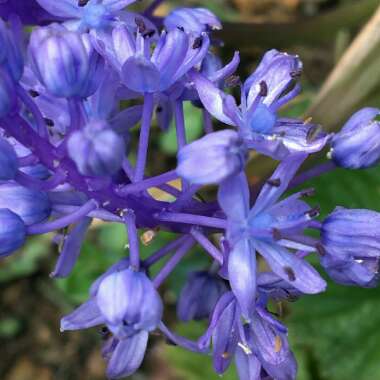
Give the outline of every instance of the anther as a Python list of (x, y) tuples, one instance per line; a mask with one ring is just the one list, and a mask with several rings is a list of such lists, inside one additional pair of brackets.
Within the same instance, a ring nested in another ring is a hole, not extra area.
[(201, 37), (197, 37), (194, 41), (194, 42), (192, 46), (193, 49), (197, 49), (201, 47), (202, 47), (203, 42), (203, 38)]
[(323, 245), (321, 244), (323, 243), (318, 242), (315, 246), (316, 249), (320, 256), (324, 256), (326, 255), (326, 251)]
[(282, 235), (280, 230), (276, 228), (273, 228), (272, 231), (272, 235), (274, 240), (278, 241), (282, 239)]
[(307, 215), (311, 218), (317, 217), (320, 213), (320, 208), (321, 207), (317, 206), (315, 207), (310, 210), (306, 212), (306, 216)]
[(278, 335), (276, 335), (275, 340), (275, 345), (274, 349), (275, 353), (279, 353), (282, 347), (282, 341), (280, 336)]
[(29, 94), (34, 98), (38, 97), (40, 95), (39, 92), (36, 91), (32, 89), (30, 91), (29, 89)]
[(268, 94), (268, 86), (266, 82), (265, 81), (261, 81), (259, 84), (260, 87), (259, 94), (261, 97), (266, 97)]
[(161, 113), (163, 110), (162, 106), (158, 106), (156, 109), (156, 112)]
[(302, 72), (301, 70), (295, 70), (290, 72), (290, 76), (293, 78), (297, 78), (301, 76)]
[(288, 277), (289, 281), (294, 282), (296, 280), (296, 276), (292, 268), (287, 266), (283, 268), (285, 272)]
[(90, 0), (78, 0), (78, 5), (79, 7), (83, 7), (87, 5), (89, 1)]
[(274, 179), (269, 179), (265, 182), (271, 186), (275, 187), (279, 187), (281, 184), (281, 180), (278, 178), (272, 178)]
[(147, 31), (147, 29), (145, 23), (143, 19), (139, 17), (136, 17), (135, 19), (135, 23), (137, 26), (138, 27), (138, 31), (142, 34), (146, 33)]
[(48, 118), (44, 118), (44, 120), (47, 126), (52, 127), (54, 126), (54, 121)]
[(314, 188), (311, 188), (303, 190), (300, 192), (301, 197), (310, 197), (315, 195), (315, 190)]

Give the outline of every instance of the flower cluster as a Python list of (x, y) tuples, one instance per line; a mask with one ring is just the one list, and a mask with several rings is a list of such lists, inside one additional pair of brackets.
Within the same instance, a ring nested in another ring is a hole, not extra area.
[[(235, 73), (239, 64), (238, 52), (226, 66), (218, 59), (211, 32), (222, 27), (220, 21), (209, 10), (178, 8), (162, 20), (152, 16), (157, 0), (141, 15), (125, 9), (135, 0), (13, 0), (0, 5), (0, 141), (0, 256), (4, 257), (19, 249), (30, 235), (56, 232), (61, 252), (51, 277), (67, 277), (74, 267), (87, 231), (93, 218), (125, 225), (129, 241), (129, 255), (100, 276), (91, 287), (88, 301), (61, 320), (61, 330), (83, 329), (102, 324), (105, 341), (102, 353), (108, 362), (107, 375), (111, 379), (133, 374), (143, 361), (150, 332), (158, 330), (170, 341), (187, 350), (212, 355), (215, 372), (222, 375), (234, 359), (241, 380), (296, 379), (297, 365), (287, 340), (287, 328), (270, 313), (270, 301), (294, 300), (302, 295), (323, 292), (327, 283), (306, 258), (315, 254), (328, 275), (338, 283), (369, 287), (377, 284), (380, 253), (380, 214), (369, 210), (351, 210), (338, 207), (324, 220), (318, 222), (319, 209), (308, 205), (307, 198), (314, 195), (314, 189), (291, 190), (314, 176), (338, 167), (358, 169), (376, 165), (380, 158), (378, 109), (366, 108), (354, 114), (337, 134), (328, 134), (312, 122), (281, 117), (278, 111), (299, 93), (302, 64), (298, 57), (274, 50), (268, 51), (254, 72), (243, 82)], [(181, 321), (208, 319), (208, 330), (195, 342), (173, 332), (163, 322), (164, 305), (158, 289), (185, 255), (197, 244), (210, 259), (210, 267), (190, 274), (178, 302), (177, 313)], [(178, 149), (178, 167), (149, 177), (147, 163), (151, 128), (158, 125), (164, 134), (173, 118), (175, 123)], [(244, 169), (253, 152), (263, 154), (279, 162), (270, 178), (251, 187)], [(177, 234), (177, 238), (142, 261), (140, 257), (141, 231), (167, 230)], [(183, 106), (186, 101), (203, 110), (204, 136), (192, 143), (187, 142)], [(327, 162), (301, 174), (296, 174), (308, 156), (329, 148)], [(217, 186), (217, 200), (202, 201), (196, 194), (206, 185)], [(174, 201), (157, 200), (148, 190), (154, 187), (172, 195)], [(169, 256), (154, 279), (150, 274), (149, 267)], [(130, 133), (137, 124), (139, 128), (138, 143)], [(171, 186), (169, 182), (181, 178), (181, 189)], [(26, 23), (33, 25), (28, 34), (23, 27)], [(234, 98), (238, 91), (241, 104)]]

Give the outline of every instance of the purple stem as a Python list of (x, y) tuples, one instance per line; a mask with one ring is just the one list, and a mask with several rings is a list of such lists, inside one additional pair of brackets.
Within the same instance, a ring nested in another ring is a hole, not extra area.
[(205, 109), (202, 110), (203, 115), (203, 119), (204, 129), (205, 133), (208, 134), (214, 132), (212, 122), (212, 118), (210, 113)]
[(320, 164), (300, 174), (293, 179), (289, 184), (288, 189), (294, 188), (295, 187), (315, 177), (317, 177), (330, 171), (335, 169), (336, 167), (335, 163), (333, 161), (329, 161), (322, 164)]
[[(89, 217), (109, 222), (124, 223), (122, 219), (121, 218), (106, 210), (102, 209), (98, 209), (93, 211), (88, 214)], [(60, 214), (71, 214), (77, 211), (81, 206), (65, 205), (54, 204), (52, 207), (53, 211)]]
[(72, 98), (68, 99), (68, 103), (70, 116), (70, 131), (78, 130), (81, 126), (84, 121), (83, 118), (84, 118), (83, 105), (80, 99)]
[(21, 171), (18, 171), (14, 180), (23, 186), (28, 187), (36, 190), (43, 191), (48, 191), (54, 189), (66, 180), (66, 175), (64, 171), (60, 170), (55, 173), (47, 180), (40, 180), (26, 174)]
[(17, 93), (20, 98), (22, 101), (32, 114), (35, 120), (38, 130), (39, 135), (44, 138), (48, 137), (48, 133), (46, 124), (44, 119), (39, 109), (33, 100), (25, 90), (25, 89), (18, 85), (17, 89)]
[(197, 185), (190, 185), (176, 200), (170, 207), (170, 211), (175, 211), (179, 210), (185, 205), (186, 205), (188, 201), (192, 199), (194, 194), (199, 190), (201, 186)]
[(224, 219), (199, 215), (188, 214), (184, 213), (178, 213), (162, 212), (155, 215), (158, 220), (176, 223), (181, 223), (188, 224), (197, 225), (214, 228), (222, 229), (226, 229), (227, 225), (227, 221)]
[(91, 211), (95, 210), (98, 206), (97, 202), (95, 200), (91, 199), (76, 211), (74, 213), (62, 217), (50, 222), (42, 223), (35, 224), (27, 227), (27, 232), (29, 235), (38, 234), (42, 234), (54, 231), (59, 229), (64, 228), (73, 223), (77, 222), (84, 217), (88, 215)]
[(209, 253), (211, 257), (222, 265), (223, 263), (223, 255), (209, 240), (199, 229), (195, 228), (193, 228), (190, 233), (197, 242)]
[(29, 155), (21, 157), (18, 158), (19, 167), (24, 167), (34, 165), (38, 163), (39, 161), (38, 157), (37, 157), (33, 154), (29, 154)]
[(172, 271), (173, 271), (175, 267), (191, 248), (194, 244), (194, 240), (192, 237), (188, 237), (184, 242), (162, 268), (153, 280), (153, 283), (156, 288), (158, 288)]
[(154, 104), (153, 94), (147, 92), (144, 97), (144, 102), (142, 118), (138, 149), (137, 160), (135, 171), (134, 182), (141, 181), (144, 177), (145, 168), (146, 164), (148, 150), (149, 138), (151, 123), (152, 116), (153, 112)]
[(175, 170), (173, 170), (168, 172), (154, 177), (148, 178), (132, 184), (129, 184), (118, 190), (119, 195), (125, 195), (131, 193), (143, 191), (149, 189), (147, 188), (156, 187), (162, 184), (173, 180), (178, 177)]
[(322, 223), (316, 220), (313, 220), (309, 222), (308, 227), (309, 228), (320, 230), (321, 230), (322, 226)]
[(126, 225), (127, 229), (129, 245), (129, 250), (130, 264), (134, 270), (138, 271), (140, 267), (140, 263), (139, 244), (138, 235), (136, 225), (136, 220), (135, 215), (133, 210), (128, 209), (123, 211), (123, 219)]
[(178, 149), (179, 149), (186, 145), (187, 141), (186, 137), (185, 122), (184, 117), (183, 102), (180, 100), (176, 100), (174, 103), (174, 107), (175, 113), (174, 111), (176, 129), (177, 143)]
[(150, 257), (143, 261), (143, 265), (144, 267), (148, 267), (153, 265), (162, 258), (164, 257), (179, 245), (185, 241), (189, 237), (185, 236), (182, 236), (172, 241), (152, 254)]

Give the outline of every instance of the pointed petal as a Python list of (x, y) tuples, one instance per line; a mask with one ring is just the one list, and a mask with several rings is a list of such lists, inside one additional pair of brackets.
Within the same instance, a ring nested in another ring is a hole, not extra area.
[(235, 357), (235, 361), (239, 377), (240, 380), (261, 380), (261, 363), (254, 354), (247, 354), (239, 347), (236, 352)]
[(295, 380), (297, 377), (297, 363), (293, 353), (289, 351), (286, 359), (281, 363), (279, 365), (275, 365), (265, 362), (262, 363), (265, 370), (271, 377), (277, 380)]
[(231, 103), (235, 104), (236, 112), (239, 112), (234, 98), (230, 95), (226, 94), (217, 88), (211, 81), (199, 74), (192, 74), (192, 80), (193, 80), (200, 99), (205, 108), (218, 120), (228, 125), (235, 126), (235, 122), (230, 119), (223, 111), (225, 99), (230, 98)]
[(57, 1), (47, 0), (36, 0), (44, 9), (53, 15), (64, 18), (81, 18), (82, 9), (78, 5), (78, 0), (61, 0)]
[(114, 131), (120, 134), (124, 134), (128, 132), (132, 128), (141, 120), (142, 116), (142, 111), (143, 107), (141, 105), (132, 106), (127, 108), (123, 110), (117, 114), (110, 120), (110, 124)]
[(245, 173), (240, 173), (239, 175), (233, 176), (227, 179), (220, 184), (218, 192), (218, 201), (220, 206), (225, 213), (228, 219), (234, 221), (242, 221), (246, 219), (249, 211), (249, 191), (248, 182)]
[(240, 62), (240, 56), (238, 51), (236, 51), (231, 61), (226, 65), (212, 74), (212, 75), (207, 78), (213, 82), (217, 82), (221, 80), (229, 77), (236, 71), (238, 66)]
[(250, 212), (250, 216), (255, 216), (275, 203), (287, 188), (290, 181), (293, 177), (307, 156), (306, 154), (298, 154), (290, 157), (281, 162), (278, 166), (275, 171), (269, 179), (276, 180), (280, 180), (280, 186), (273, 186), (268, 183), (264, 185), (256, 201), (254, 206)]
[(302, 292), (308, 294), (314, 294), (324, 291), (326, 287), (326, 283), (319, 274), (309, 263), (293, 254), (290, 253), (284, 248), (274, 244), (265, 243), (261, 241), (256, 241), (256, 248), (265, 259), (272, 270), (280, 277)]
[(243, 239), (235, 244), (229, 255), (228, 262), (228, 270), (230, 285), (238, 301), (244, 317), (249, 320), (255, 304), (256, 292), (256, 261), (255, 250), (251, 242), (247, 239)]
[(96, 326), (105, 323), (105, 319), (101, 314), (94, 300), (90, 299), (90, 300), (86, 302), (80, 306), (70, 314), (66, 316), (61, 319), (61, 331), (74, 330), (84, 329)]
[(70, 233), (65, 238), (62, 250), (59, 257), (54, 270), (51, 275), (51, 277), (61, 278), (66, 277), (70, 274), (79, 256), (84, 238), (88, 228), (91, 223), (92, 219), (86, 217), (76, 225)]
[(130, 376), (139, 368), (144, 358), (149, 335), (146, 331), (142, 331), (129, 338), (119, 341), (109, 361), (107, 369), (107, 376), (111, 379), (115, 379)]

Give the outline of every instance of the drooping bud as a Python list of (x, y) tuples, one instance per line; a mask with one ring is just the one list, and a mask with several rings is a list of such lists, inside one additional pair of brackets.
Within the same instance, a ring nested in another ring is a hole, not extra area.
[(195, 272), (190, 275), (187, 282), (180, 295), (177, 307), (177, 312), (179, 319), (186, 322), (192, 320), (200, 320), (209, 318), (220, 296), (228, 290), (224, 282), (221, 278), (206, 271), (201, 271), (199, 272)]
[(18, 169), (18, 159), (15, 151), (11, 145), (4, 139), (0, 137), (0, 180), (12, 180), (15, 176)]
[(99, 56), (91, 46), (90, 37), (85, 34), (82, 35), (68, 30), (61, 26), (55, 24), (48, 27), (38, 28), (32, 32), (29, 48), (32, 67), (38, 79), (47, 89), (53, 95), (59, 97), (86, 97), (92, 94), (96, 90), (99, 83), (99, 79), (96, 75), (102, 72), (103, 68), (103, 63)]
[(239, 173), (244, 167), (246, 155), (246, 149), (243, 142), (239, 137), (238, 133), (232, 130), (225, 130), (211, 133), (192, 143), (187, 145), (180, 150), (178, 154), (178, 159), (177, 174), (193, 184), (206, 184), (219, 183), (231, 175)]
[(20, 217), (26, 226), (41, 222), (48, 218), (51, 212), (51, 205), (47, 194), (43, 192), (27, 188), (14, 183), (5, 183), (0, 185), (0, 208), (7, 208)]
[(80, 172), (85, 175), (94, 176), (107, 176), (115, 174), (121, 167), (125, 155), (126, 149), (125, 143), (122, 137), (116, 133), (103, 122), (94, 122), (86, 126), (83, 130), (77, 131), (70, 136), (68, 143), (68, 151), (71, 158), (76, 164)]
[(380, 158), (380, 146), (378, 143), (380, 136), (380, 123), (374, 120), (376, 116), (380, 114), (380, 110), (375, 108), (364, 108), (353, 115), (346, 123), (341, 130), (333, 137), (331, 147), (332, 145), (331, 157), (337, 165), (346, 168), (355, 169), (366, 168), (377, 164)]
[(21, 247), (24, 243), (26, 235), (26, 230), (24, 222), (22, 221), (20, 217), (8, 209), (2, 208), (0, 211), (0, 257), (4, 257), (10, 254), (14, 251)]
[(158, 293), (149, 279), (144, 273), (135, 271), (129, 268), (124, 270), (114, 272), (105, 277), (100, 283), (96, 296), (96, 301), (100, 311), (107, 321), (107, 325), (115, 335), (121, 338), (128, 336), (140, 330), (151, 331), (155, 329), (160, 321), (162, 316), (163, 307), (162, 302)]
[(377, 284), (380, 259), (380, 213), (371, 210), (336, 208), (324, 221), (322, 227), (321, 236), (323, 247), (323, 253), (320, 258), (321, 264), (333, 280), (344, 285), (353, 285), (365, 287), (371, 287)]

